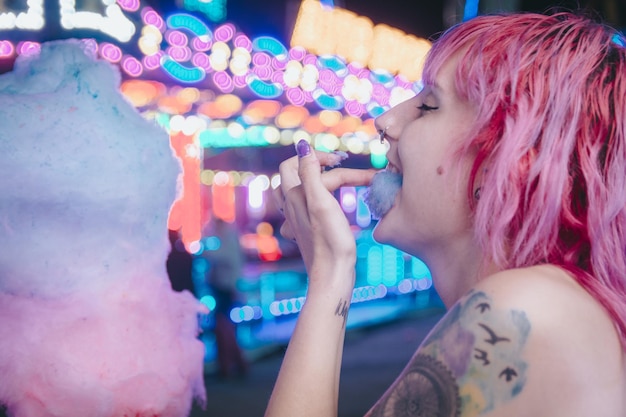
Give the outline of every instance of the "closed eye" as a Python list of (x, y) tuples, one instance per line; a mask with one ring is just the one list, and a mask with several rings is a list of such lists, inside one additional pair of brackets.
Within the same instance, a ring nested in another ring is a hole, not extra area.
[(419, 107), (418, 105), (418, 109), (425, 112), (430, 111), (436, 110), (439, 108), (437, 107), (430, 106), (424, 103), (422, 103)]

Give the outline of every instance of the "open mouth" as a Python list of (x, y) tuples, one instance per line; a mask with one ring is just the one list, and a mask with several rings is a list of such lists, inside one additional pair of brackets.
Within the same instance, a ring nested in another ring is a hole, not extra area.
[(395, 165), (389, 164), (386, 169), (379, 172), (373, 178), (365, 197), (365, 202), (368, 206), (374, 218), (379, 219), (383, 217), (393, 206), (397, 194), (401, 188), (402, 184), (402, 175)]

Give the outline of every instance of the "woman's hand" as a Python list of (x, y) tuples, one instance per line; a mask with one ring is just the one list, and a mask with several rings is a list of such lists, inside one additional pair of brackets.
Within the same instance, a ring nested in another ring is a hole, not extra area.
[(281, 186), (275, 190), (279, 206), (283, 210), (286, 219), (280, 234), (297, 242), (307, 269), (309, 280), (306, 300), (300, 312), (296, 326), (290, 340), (265, 416), (270, 417), (314, 416), (333, 417), (337, 415), (339, 380), (347, 316), (354, 284), (356, 253), (356, 244), (348, 222), (333, 192), (342, 186), (357, 186), (369, 184), (375, 172), (371, 170), (359, 170), (338, 168), (326, 171), (326, 167), (336, 166), (342, 159), (340, 155), (313, 151), (306, 141), (300, 141), (296, 148), (298, 156), (282, 163), (280, 167)]
[(281, 229), (281, 234), (286, 238), (296, 240), (310, 277), (323, 275), (340, 266), (354, 266), (356, 259), (356, 247), (354, 238), (348, 222), (333, 192), (342, 186), (362, 186), (370, 183), (376, 171), (338, 168), (326, 171), (324, 168), (338, 165), (342, 158), (339, 154), (313, 151), (305, 140), (301, 140), (297, 145), (298, 156), (285, 161), (280, 166), (281, 185), (276, 191), (279, 205), (282, 209), (286, 220)]

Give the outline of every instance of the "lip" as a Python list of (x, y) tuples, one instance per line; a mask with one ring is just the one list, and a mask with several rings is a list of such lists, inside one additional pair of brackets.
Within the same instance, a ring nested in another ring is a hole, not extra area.
[(390, 160), (385, 168), (386, 171), (393, 173), (401, 174), (403, 172), (394, 164)]

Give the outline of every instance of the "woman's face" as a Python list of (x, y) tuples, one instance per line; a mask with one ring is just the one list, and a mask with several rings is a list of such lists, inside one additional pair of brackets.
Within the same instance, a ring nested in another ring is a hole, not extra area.
[(402, 187), (396, 196), (394, 205), (379, 222), (374, 232), (377, 241), (393, 245), (404, 251), (417, 256), (425, 256), (428, 251), (441, 249), (441, 245), (450, 245), (471, 234), (471, 213), (467, 198), (467, 181), (473, 156), (465, 156), (458, 165), (453, 158), (453, 153), (460, 141), (469, 131), (475, 115), (474, 107), (457, 96), (454, 84), (454, 74), (457, 59), (450, 59), (439, 72), (434, 85), (427, 85), (417, 96), (398, 105), (376, 119), (377, 129), (386, 129), (386, 137), (390, 144), (387, 170), (401, 173), (403, 177)]

